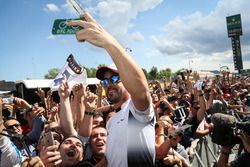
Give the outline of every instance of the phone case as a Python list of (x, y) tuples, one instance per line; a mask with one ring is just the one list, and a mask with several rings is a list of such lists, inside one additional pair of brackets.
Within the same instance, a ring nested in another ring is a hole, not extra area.
[(48, 132), (44, 134), (44, 143), (46, 147), (51, 146), (54, 144), (54, 140), (52, 132)]
[(53, 24), (52, 33), (54, 35), (63, 34), (67, 35), (65, 34), (74, 34), (78, 31), (83, 29), (83, 27), (79, 26), (68, 26), (67, 27), (66, 22), (73, 20), (85, 20), (82, 18), (78, 18), (76, 19), (56, 19)]

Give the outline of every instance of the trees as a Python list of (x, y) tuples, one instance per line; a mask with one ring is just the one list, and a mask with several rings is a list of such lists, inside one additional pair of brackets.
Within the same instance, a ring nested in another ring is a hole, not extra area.
[[(170, 68), (163, 69), (159, 71), (157, 67), (153, 66), (148, 73), (147, 70), (143, 68), (142, 69), (145, 75), (148, 80), (157, 80), (162, 79), (164, 78), (169, 79), (172, 74), (172, 72)], [(51, 68), (45, 76), (44, 74), (44, 79), (54, 79), (60, 71), (60, 69), (56, 68)], [(97, 68), (93, 68), (93, 67), (90, 68), (84, 67), (86, 70), (88, 78), (95, 78), (96, 76), (96, 74)], [(105, 66), (105, 64), (101, 64), (97, 67), (104, 66)]]
[(85, 67), (87, 74), (88, 78), (95, 78), (96, 77), (96, 73), (97, 69), (92, 67), (93, 68), (89, 68)]
[(172, 74), (171, 69), (169, 68), (163, 69), (158, 72), (158, 71), (157, 67), (155, 67), (153, 66), (149, 72), (148, 75), (147, 79), (150, 80), (156, 80), (165, 78), (169, 79)]
[(53, 68), (49, 70), (47, 74), (44, 75), (44, 79), (53, 79), (57, 76), (60, 71), (61, 70), (57, 68)]

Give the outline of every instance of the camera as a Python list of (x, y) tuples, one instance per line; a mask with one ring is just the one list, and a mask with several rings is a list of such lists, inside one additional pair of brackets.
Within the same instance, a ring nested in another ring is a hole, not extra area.
[(188, 111), (185, 106), (182, 106), (178, 108), (173, 111), (174, 116), (173, 121), (174, 123), (178, 123), (182, 125), (183, 125), (184, 122), (188, 116)]
[(212, 142), (213, 142), (220, 145), (230, 147), (236, 144), (240, 144), (242, 142), (241, 141), (237, 136), (240, 130), (248, 135), (250, 135), (250, 123), (249, 121), (245, 122), (239, 122), (234, 116), (220, 113), (219, 113), (212, 115), (212, 121), (214, 125), (214, 127), (212, 135)]

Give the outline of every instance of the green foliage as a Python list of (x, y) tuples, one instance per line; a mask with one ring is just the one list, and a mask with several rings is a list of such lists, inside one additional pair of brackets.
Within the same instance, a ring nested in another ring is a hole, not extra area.
[(95, 78), (96, 77), (96, 73), (97, 69), (92, 67), (93, 68), (89, 68), (85, 67), (87, 74), (88, 78)]
[[(147, 70), (143, 68), (142, 69), (148, 81), (149, 80), (157, 80), (162, 79), (164, 78), (169, 79), (172, 74), (172, 72), (170, 68), (163, 69), (159, 71), (158, 71), (157, 67), (153, 66), (148, 73)], [(53, 79), (57, 76), (60, 71), (60, 69), (55, 68), (51, 68), (45, 76), (44, 74), (44, 79)], [(103, 66), (105, 66), (105, 64), (101, 64), (96, 68), (92, 68), (94, 67), (89, 68), (85, 67), (87, 74), (88, 78), (95, 78), (96, 76), (96, 72), (98, 67)]]
[(157, 67), (153, 66), (149, 72), (148, 75), (149, 75), (148, 78), (149, 80), (153, 80), (157, 79), (158, 71)]
[(163, 79), (164, 78), (169, 79), (171, 75), (171, 69), (169, 68), (165, 68), (167, 69), (160, 70), (158, 76), (157, 80), (158, 79)]
[(52, 70), (51, 68), (45, 76), (44, 74), (44, 79), (53, 79), (57, 76), (60, 71), (60, 69), (56, 68), (52, 68)]

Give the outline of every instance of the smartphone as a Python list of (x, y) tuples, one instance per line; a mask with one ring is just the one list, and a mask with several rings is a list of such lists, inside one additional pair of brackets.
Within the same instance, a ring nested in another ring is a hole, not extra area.
[(54, 145), (54, 139), (53, 134), (50, 130), (48, 133), (47, 131), (44, 135), (44, 144), (46, 147)]
[(56, 19), (53, 24), (52, 33), (53, 35), (66, 34), (64, 35), (69, 34), (74, 34), (78, 31), (83, 29), (83, 27), (79, 26), (67, 26), (66, 23), (72, 20), (86, 20), (83, 18), (78, 18), (74, 19)]
[(13, 104), (14, 102), (14, 97), (9, 97), (7, 98), (3, 98), (2, 100), (4, 105), (5, 104)]

